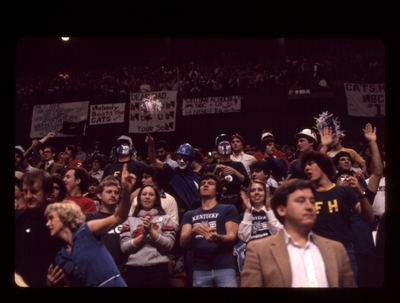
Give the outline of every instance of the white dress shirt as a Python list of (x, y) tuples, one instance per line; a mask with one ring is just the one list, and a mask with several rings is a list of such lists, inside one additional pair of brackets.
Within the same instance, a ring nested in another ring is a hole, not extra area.
[(284, 228), (285, 241), (288, 250), (292, 275), (292, 287), (329, 287), (326, 274), (324, 261), (317, 244), (311, 232), (308, 235), (308, 241), (304, 247), (295, 242)]

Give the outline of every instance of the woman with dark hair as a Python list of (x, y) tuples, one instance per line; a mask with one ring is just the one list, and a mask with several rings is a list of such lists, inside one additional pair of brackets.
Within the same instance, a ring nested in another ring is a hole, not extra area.
[(53, 191), (48, 200), (49, 203), (62, 202), (65, 198), (67, 194), (67, 189), (65, 184), (61, 175), (57, 173), (51, 174), (51, 176), (53, 182)]
[(174, 225), (171, 218), (166, 214), (161, 205), (161, 200), (158, 192), (152, 185), (145, 185), (139, 190), (138, 197), (139, 202), (135, 208), (132, 217), (128, 217), (122, 228), (120, 238), (121, 249), (123, 253), (130, 254), (126, 266), (126, 281), (128, 286), (133, 287), (137, 286), (148, 287), (166, 287), (170, 286), (168, 266), (169, 258), (169, 253), (174, 245), (175, 239), (175, 234)]
[(118, 269), (112, 257), (106, 248), (96, 236), (102, 235), (125, 221), (129, 211), (130, 204), (129, 197), (136, 181), (136, 176), (127, 172), (127, 165), (125, 164), (122, 171), (121, 184), (122, 189), (121, 200), (119, 206), (114, 214), (105, 218), (85, 222), (85, 218), (79, 206), (73, 202), (69, 203), (53, 203), (48, 205), (45, 211), (45, 216), (48, 220), (46, 226), (49, 228), (51, 237), (59, 238), (63, 241), (64, 246), (58, 253), (56, 257), (56, 266), (50, 265), (48, 270), (47, 279), (48, 286), (55, 286), (62, 278), (67, 286), (96, 287), (125, 287), (127, 286), (120, 274)]

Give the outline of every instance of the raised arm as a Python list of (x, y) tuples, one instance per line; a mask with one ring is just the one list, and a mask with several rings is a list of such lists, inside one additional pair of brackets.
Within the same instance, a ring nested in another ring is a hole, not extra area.
[(148, 133), (145, 139), (145, 142), (148, 146), (148, 159), (151, 165), (152, 164), (154, 163), (158, 165), (156, 166), (163, 167), (163, 163), (159, 160), (156, 157), (156, 153), (155, 148), (154, 141), (153, 137), (149, 134)]
[(367, 198), (363, 192), (363, 190), (357, 178), (352, 176), (350, 177), (349, 178), (349, 185), (356, 193), (358, 195), (359, 201), (356, 206), (355, 211), (363, 220), (369, 223), (373, 221), (374, 217), (372, 207)]
[(320, 132), (321, 143), (321, 147), (319, 151), (324, 154), (325, 154), (328, 152), (329, 148), (333, 142), (334, 140), (333, 136), (332, 129), (331, 127), (325, 126), (323, 130), (321, 131)]
[(372, 129), (372, 126), (369, 122), (363, 130), (365, 139), (369, 142), (369, 146), (371, 151), (371, 175), (369, 178), (368, 188), (371, 192), (376, 193), (379, 185), (379, 183), (383, 173), (383, 166), (378, 146), (376, 140), (377, 140), (376, 133), (376, 127)]
[(121, 185), (122, 189), (121, 198), (118, 206), (114, 214), (108, 217), (103, 219), (93, 220), (87, 223), (89, 228), (94, 235), (99, 235), (103, 234), (107, 232), (111, 229), (123, 223), (127, 218), (130, 207), (130, 195), (134, 186), (136, 182), (136, 175), (132, 174), (127, 171), (127, 164), (125, 163), (123, 167), (121, 178)]

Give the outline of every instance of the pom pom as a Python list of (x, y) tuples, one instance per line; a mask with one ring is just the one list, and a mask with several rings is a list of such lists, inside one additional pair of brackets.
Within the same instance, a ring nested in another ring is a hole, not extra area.
[(319, 118), (313, 118), (316, 119), (316, 126), (313, 128), (317, 129), (318, 133), (320, 132), (327, 126), (332, 128), (332, 133), (334, 137), (334, 141), (338, 141), (340, 137), (344, 137), (344, 131), (340, 129), (340, 122), (338, 119), (338, 117), (334, 118), (332, 113), (328, 115), (328, 111), (326, 111), (321, 114), (319, 114)]
[(161, 103), (158, 99), (154, 100), (155, 95), (153, 95), (148, 98), (144, 98), (141, 105), (140, 106), (141, 113), (143, 117), (145, 117), (146, 121), (151, 119), (160, 112), (162, 108), (162, 104)]

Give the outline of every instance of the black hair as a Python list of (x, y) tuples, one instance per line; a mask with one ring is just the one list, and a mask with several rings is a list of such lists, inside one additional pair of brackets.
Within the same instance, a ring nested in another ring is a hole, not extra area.
[(310, 151), (302, 156), (301, 159), (301, 166), (303, 173), (305, 167), (308, 162), (312, 161), (316, 163), (326, 176), (330, 179), (335, 175), (336, 169), (334, 166), (333, 162), (329, 156), (319, 152), (314, 151)]
[(162, 148), (167, 152), (169, 151), (169, 147), (167, 142), (163, 140), (159, 140), (155, 142), (155, 148), (156, 150)]
[(53, 181), (53, 183), (56, 183), (60, 188), (59, 201), (63, 201), (67, 195), (67, 189), (65, 183), (64, 183), (62, 175), (57, 173), (53, 173), (52, 175), (51, 173), (51, 177)]
[(249, 167), (251, 172), (254, 170), (261, 170), (265, 173), (264, 174), (268, 176), (271, 175), (272, 165), (271, 167), (271, 162), (267, 160), (256, 160), (258, 161), (254, 161)]
[(74, 173), (75, 180), (80, 179), (79, 187), (82, 194), (87, 192), (88, 191), (90, 175), (89, 174), (84, 168), (73, 166), (69, 166), (71, 167), (66, 168), (66, 172), (73, 169)]
[(164, 170), (154, 164), (150, 164), (142, 168), (142, 175), (145, 173), (151, 176), (153, 180), (153, 182), (157, 184), (160, 189), (165, 185), (165, 177)]

